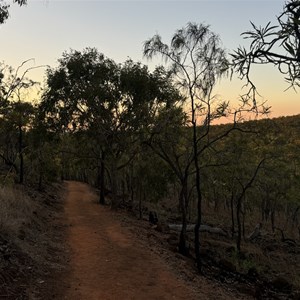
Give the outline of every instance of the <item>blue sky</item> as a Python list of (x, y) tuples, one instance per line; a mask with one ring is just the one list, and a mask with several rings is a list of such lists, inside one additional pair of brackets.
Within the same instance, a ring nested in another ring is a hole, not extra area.
[[(123, 62), (129, 57), (136, 61), (140, 61), (152, 67), (160, 61), (149, 62), (143, 59), (142, 52), (143, 42), (158, 32), (167, 43), (175, 30), (182, 27), (189, 21), (210, 24), (213, 31), (219, 34), (224, 46), (229, 52), (241, 45), (247, 44), (240, 35), (244, 31), (250, 29), (250, 20), (257, 24), (265, 25), (269, 21), (276, 22), (275, 16), (281, 12), (284, 2), (279, 0), (270, 0), (248, 1), (244, 0), (176, 1), (74, 1), (56, 1), (52, 0), (38, 1), (28, 0), (28, 6), (19, 8), (16, 4), (11, 4), (11, 17), (6, 23), (0, 26), (1, 45), (0, 52), (0, 60), (16, 68), (24, 59), (35, 58), (35, 65), (46, 65), (55, 66), (62, 53), (70, 48), (80, 50), (86, 47), (95, 47), (102, 53), (118, 62)], [(271, 67), (258, 67), (254, 75), (258, 86), (263, 96), (273, 108), (273, 116), (300, 113), (300, 99), (294, 91), (283, 92), (287, 87), (282, 76)], [(235, 80), (231, 83), (227, 80), (217, 87), (216, 92), (226, 98), (235, 100), (241, 92), (242, 82)], [(42, 69), (31, 73), (32, 78), (42, 82), (43, 73)]]

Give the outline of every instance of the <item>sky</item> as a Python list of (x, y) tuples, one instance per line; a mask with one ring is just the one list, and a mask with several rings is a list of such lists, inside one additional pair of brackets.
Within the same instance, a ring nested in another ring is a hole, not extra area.
[[(33, 58), (26, 66), (30, 67), (44, 65), (54, 67), (58, 65), (57, 60), (61, 57), (63, 52), (70, 49), (81, 50), (87, 47), (95, 47), (106, 56), (120, 63), (129, 58), (149, 65), (150, 69), (161, 63), (160, 60), (148, 61), (142, 57), (143, 42), (158, 33), (162, 36), (163, 41), (168, 42), (175, 31), (190, 22), (202, 23), (211, 25), (211, 30), (219, 35), (225, 48), (230, 53), (240, 45), (248, 45), (246, 41), (239, 35), (244, 31), (251, 29), (250, 21), (258, 25), (265, 25), (270, 21), (276, 25), (276, 18), (282, 10), (284, 4), (284, 0), (209, 0), (187, 1), (156, 0), (148, 1), (142, 0), (128, 1), (124, 0), (98, 1), (71, 0), (67, 1), (49, 0), (28, 0), (27, 6), (21, 7), (15, 4), (11, 4), (10, 17), (6, 23), (0, 26), (0, 61), (17, 68), (23, 61)], [(262, 97), (262, 101), (267, 100), (268, 105), (272, 107), (272, 117), (287, 115), (295, 115), (300, 113), (300, 98), (297, 92), (291, 89), (286, 91), (288, 86), (281, 74), (273, 66), (260, 66), (254, 69), (253, 75), (254, 81)], [(242, 90), (243, 82), (235, 77), (231, 80), (227, 79), (222, 81), (215, 89), (215, 93), (225, 100), (235, 101), (246, 90)], [(30, 71), (29, 77), (40, 82), (44, 82), (45, 67)]]

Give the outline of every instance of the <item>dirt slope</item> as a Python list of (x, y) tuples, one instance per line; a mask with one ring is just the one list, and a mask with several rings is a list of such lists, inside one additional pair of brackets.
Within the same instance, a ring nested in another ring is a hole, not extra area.
[(221, 290), (217, 290), (209, 284), (201, 287), (201, 295), (189, 287), (175, 275), (163, 260), (140, 243), (134, 235), (127, 229), (121, 226), (117, 219), (112, 217), (112, 213), (109, 208), (98, 206), (95, 195), (86, 184), (75, 182), (67, 182), (67, 191), (65, 209), (66, 218), (69, 225), (67, 231), (67, 241), (71, 249), (70, 259), (69, 263), (71, 267), (70, 274), (66, 274), (62, 280), (65, 288), (63, 299), (70, 299), (161, 299), (228, 299)]

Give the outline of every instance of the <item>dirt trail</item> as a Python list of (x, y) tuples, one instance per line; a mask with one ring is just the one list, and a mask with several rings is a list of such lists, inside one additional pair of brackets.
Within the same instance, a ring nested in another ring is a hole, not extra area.
[(158, 257), (149, 250), (142, 247), (132, 234), (112, 217), (109, 209), (98, 205), (96, 201), (96, 196), (87, 185), (76, 182), (67, 182), (67, 195), (65, 211), (69, 226), (67, 232), (68, 243), (71, 249), (70, 263), (71, 267), (70, 275), (66, 277), (68, 287), (64, 294), (64, 299), (92, 299), (161, 299), (197, 299), (193, 291), (189, 290), (170, 270), (164, 261)]

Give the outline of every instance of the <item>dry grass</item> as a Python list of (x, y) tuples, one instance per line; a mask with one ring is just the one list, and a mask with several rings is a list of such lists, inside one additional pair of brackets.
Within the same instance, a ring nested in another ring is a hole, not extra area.
[(4, 187), (0, 187), (0, 231), (4, 234), (11, 237), (17, 235), (23, 225), (28, 224), (32, 218), (32, 214), (36, 206), (36, 203), (26, 195), (22, 188)]
[(62, 219), (61, 185), (49, 185), (45, 191), (39, 192), (27, 186), (0, 187), (0, 298), (9, 299), (62, 299), (61, 297), (55, 298), (52, 297), (52, 291), (48, 286), (56, 276), (64, 270), (66, 261), (65, 258), (64, 230), (65, 226)]

